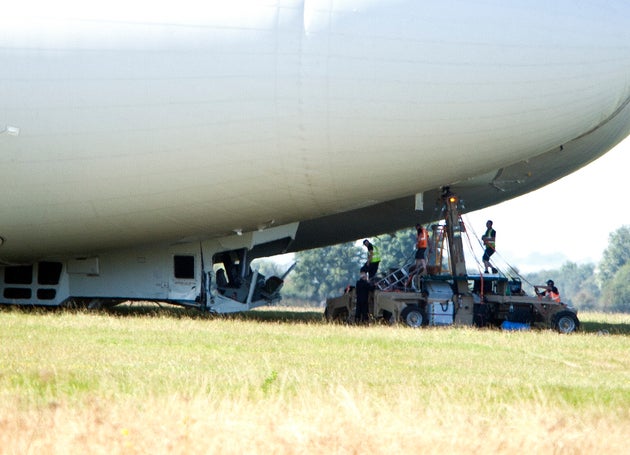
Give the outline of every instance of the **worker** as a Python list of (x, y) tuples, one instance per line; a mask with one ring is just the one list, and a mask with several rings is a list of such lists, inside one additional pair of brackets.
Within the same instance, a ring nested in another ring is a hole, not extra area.
[(368, 282), (367, 269), (365, 266), (360, 269), (360, 277), (355, 286), (356, 298), (356, 307), (355, 322), (358, 324), (367, 324), (369, 320), (369, 309), (368, 311), (369, 294), (375, 287)]
[[(549, 280), (546, 282), (546, 286), (540, 286), (538, 285), (534, 286), (536, 294), (541, 297), (544, 297), (558, 303), (561, 303), (561, 300), (559, 292), (553, 280)], [(538, 291), (539, 287), (540, 288), (544, 289), (543, 293)]]
[(368, 239), (363, 240), (363, 245), (366, 246), (368, 253), (366, 264), (368, 268), (367, 274), (369, 279), (372, 280), (375, 278), (381, 260), (379, 252), (377, 247), (371, 243)]
[(420, 224), (416, 224), (417, 236), (415, 258), (415, 262), (414, 273), (422, 273), (426, 268), (426, 261), (425, 257), (428, 244), (428, 231)]
[(495, 274), (499, 271), (491, 265), (490, 261), (490, 257), (494, 254), (496, 247), (496, 232), (493, 228), (493, 222), (489, 219), (486, 224), (486, 230), (485, 234), (481, 238), (485, 246), (484, 254), (482, 258), (485, 269), (485, 274), (489, 273), (488, 269), (491, 269), (493, 274)]

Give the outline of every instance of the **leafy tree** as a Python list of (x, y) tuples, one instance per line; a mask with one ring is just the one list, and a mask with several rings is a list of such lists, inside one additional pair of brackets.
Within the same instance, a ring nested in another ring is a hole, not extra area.
[(615, 274), (626, 264), (630, 262), (630, 225), (624, 225), (609, 235), (609, 243), (602, 256), (602, 259), (599, 265), (599, 273), (600, 283), (602, 288), (606, 287), (607, 283), (614, 278)]
[(300, 252), (296, 254), (297, 265), (290, 275), (291, 286), (289, 288), (293, 293), (294, 297), (310, 300), (321, 301), (328, 297), (340, 294), (348, 284), (354, 284), (358, 278), (360, 268), (365, 260), (365, 255), (361, 248), (353, 243), (346, 243), (337, 245)]
[(393, 234), (389, 234), (378, 237), (372, 242), (378, 246), (382, 260), (378, 271), (385, 272), (391, 268), (398, 268), (406, 263), (414, 260), (414, 254), (416, 235), (415, 229), (403, 229)]
[(607, 286), (604, 288), (602, 301), (605, 310), (613, 312), (630, 312), (630, 261), (617, 270), (613, 278), (607, 282)]
[[(285, 298), (319, 302), (329, 297), (341, 294), (348, 284), (354, 284), (358, 278), (359, 270), (366, 260), (367, 254), (365, 247), (351, 242), (343, 244), (300, 252), (295, 254), (297, 265), (287, 278), (282, 293)], [(370, 240), (378, 247), (382, 260), (379, 271), (384, 272), (391, 268), (396, 268), (413, 259), (413, 253), (415, 246), (415, 229), (405, 229), (392, 234), (386, 234)], [(266, 264), (260, 264), (260, 270), (265, 272), (275, 270)]]
[(267, 277), (274, 276), (282, 276), (285, 272), (289, 265), (285, 265), (277, 263), (270, 259), (257, 259), (252, 262), (252, 269), (256, 270)]
[(599, 303), (600, 291), (595, 278), (595, 266), (593, 263), (579, 264), (572, 262), (567, 262), (562, 265), (559, 271), (562, 286), (564, 290), (562, 296), (565, 303), (571, 304), (581, 309), (597, 309)]
[[(563, 281), (559, 275), (559, 269), (554, 270), (550, 269), (548, 270), (541, 270), (537, 272), (524, 274), (525, 280), (533, 285), (544, 285), (547, 280), (551, 279), (555, 282), (557, 287), (561, 288), (565, 287), (562, 285)], [(563, 298), (564, 298), (563, 289), (559, 289)]]

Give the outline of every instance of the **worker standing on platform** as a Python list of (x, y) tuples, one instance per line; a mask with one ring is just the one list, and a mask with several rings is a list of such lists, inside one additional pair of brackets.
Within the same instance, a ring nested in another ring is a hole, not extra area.
[(491, 265), (490, 261), (490, 257), (494, 254), (496, 247), (496, 232), (493, 228), (493, 222), (489, 219), (486, 224), (487, 229), (485, 233), (482, 237), (482, 240), (485, 246), (485, 251), (482, 259), (484, 264), (485, 269), (485, 273), (489, 273), (488, 269), (491, 269), (493, 274), (499, 271)]
[(371, 281), (375, 278), (381, 259), (380, 254), (378, 248), (374, 245), (367, 239), (363, 240), (363, 245), (366, 246), (368, 253), (367, 261), (366, 264), (368, 268), (368, 277)]
[(416, 274), (424, 272), (426, 269), (426, 250), (428, 246), (428, 239), (429, 235), (427, 230), (420, 224), (416, 224), (417, 236), (415, 258), (415, 262), (414, 273)]

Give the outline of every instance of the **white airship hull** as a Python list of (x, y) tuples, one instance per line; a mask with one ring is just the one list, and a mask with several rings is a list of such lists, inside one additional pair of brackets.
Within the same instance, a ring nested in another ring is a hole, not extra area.
[[(179, 2), (177, 7), (158, 4), (139, 10), (117, 1), (100, 11), (64, 0), (45, 10), (14, 6), (0, 20), (0, 189), (0, 262), (7, 264), (106, 256), (112, 251), (136, 251), (141, 244), (165, 252), (163, 245), (208, 242), (281, 226), (276, 253), (309, 248), (393, 230), (431, 218), (431, 211), (415, 212), (414, 195), (424, 193), (427, 206), (442, 185), (456, 186), (470, 209), (490, 205), (540, 187), (586, 164), (614, 146), (630, 132), (630, 6), (623, 2), (476, 2), (241, 0), (234, 2)], [(137, 293), (130, 287), (120, 297)]]

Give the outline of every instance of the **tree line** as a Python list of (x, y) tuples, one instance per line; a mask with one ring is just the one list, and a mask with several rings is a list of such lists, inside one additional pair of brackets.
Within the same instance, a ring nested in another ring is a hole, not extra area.
[[(630, 313), (630, 225), (624, 225), (609, 235), (609, 242), (598, 264), (566, 262), (559, 269), (550, 269), (521, 275), (525, 283), (543, 284), (551, 277), (560, 291), (563, 302), (573, 306), (581, 310)], [(346, 286), (355, 284), (360, 267), (366, 262), (366, 249), (355, 242), (340, 244), (296, 253), (295, 258), (297, 265), (287, 278), (282, 291), (284, 301), (302, 305), (320, 306), (327, 298), (342, 294)], [(387, 234), (377, 237), (375, 241), (380, 250), (382, 261), (379, 268), (380, 272), (396, 269), (408, 262), (414, 262), (414, 250), (416, 235), (415, 229), (405, 229), (392, 234)], [(269, 260), (259, 261), (258, 269), (266, 275), (282, 275), (282, 267)]]
[(608, 245), (602, 254), (602, 258), (598, 264), (592, 263), (579, 264), (572, 262), (566, 262), (558, 270), (545, 270), (525, 276), (528, 281), (543, 282), (553, 275), (556, 284), (560, 289), (563, 301), (583, 310), (630, 313), (630, 225), (624, 225), (609, 235)]

